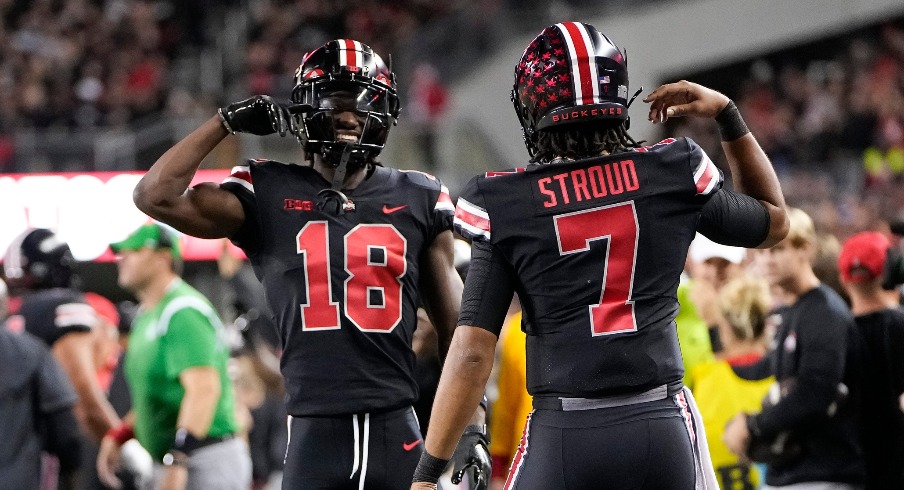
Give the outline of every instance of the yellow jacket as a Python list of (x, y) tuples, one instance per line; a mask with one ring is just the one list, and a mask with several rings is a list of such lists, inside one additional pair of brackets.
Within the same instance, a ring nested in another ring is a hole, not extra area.
[(508, 471), (508, 467), (519, 445), (527, 416), (532, 410), (532, 399), (526, 390), (526, 335), (521, 329), (522, 314), (519, 312), (511, 316), (501, 332), (499, 345), (498, 398), (492, 405), (490, 416), (490, 452), (494, 462), (494, 474), (503, 475)]

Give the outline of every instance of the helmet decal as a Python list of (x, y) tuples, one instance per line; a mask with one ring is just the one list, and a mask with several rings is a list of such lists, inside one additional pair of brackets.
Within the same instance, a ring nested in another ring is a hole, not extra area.
[(524, 133), (525, 143), (532, 157), (536, 151), (537, 131), (551, 127), (591, 121), (605, 121), (622, 122), (628, 119), (627, 101), (628, 83), (627, 61), (623, 52), (606, 36), (588, 24), (576, 22), (564, 22), (547, 27), (528, 45), (515, 69), (515, 77), (512, 100)]
[(350, 67), (362, 67), (363, 56), (359, 56), (358, 52), (362, 51), (362, 45), (360, 42), (348, 39), (342, 39), (337, 41), (339, 45), (339, 61), (340, 65)]
[[(591, 104), (599, 102), (599, 84), (593, 82), (599, 77), (595, 58), (591, 58), (591, 42), (586, 29), (582, 23), (571, 22), (556, 24), (562, 35), (568, 48), (568, 52), (571, 63), (572, 79), (576, 105)], [(559, 38), (554, 38), (556, 44), (560, 44)]]
[(304, 73), (303, 77), (304, 79), (308, 79), (320, 76), (321, 76), (325, 73), (319, 68), (315, 68), (310, 70), (306, 73)]

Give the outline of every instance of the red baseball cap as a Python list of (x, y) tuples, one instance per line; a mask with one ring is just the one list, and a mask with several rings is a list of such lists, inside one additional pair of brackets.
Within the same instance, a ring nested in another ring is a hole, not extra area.
[(882, 275), (888, 247), (890, 247), (890, 242), (886, 236), (878, 232), (862, 232), (851, 236), (843, 244), (838, 261), (840, 275), (845, 282), (860, 282), (873, 279)]

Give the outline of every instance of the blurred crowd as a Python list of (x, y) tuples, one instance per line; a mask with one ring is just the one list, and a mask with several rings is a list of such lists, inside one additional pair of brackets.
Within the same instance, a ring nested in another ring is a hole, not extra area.
[[(855, 35), (814, 44), (803, 56), (789, 50), (736, 67), (711, 72), (711, 85), (733, 98), (779, 173), (788, 203), (804, 209), (813, 216), (822, 232), (843, 238), (855, 231), (876, 226), (881, 222), (904, 218), (904, 61), (904, 22), (899, 20), (875, 27)], [(717, 135), (705, 121), (688, 119), (675, 122), (670, 133), (690, 136), (712, 155), (721, 155)], [(727, 74), (742, 72), (741, 78)]]
[(107, 1), (74, 0), (58, 1), (49, 0), (29, 1), (8, 0), (0, 3), (2, 22), (0, 33), (0, 82), (4, 98), (0, 115), (0, 131), (7, 132), (14, 128), (22, 128), (123, 126), (159, 112), (164, 108), (168, 93), (170, 64), (177, 52), (203, 43), (201, 34), (190, 27), (203, 24), (203, 12), (193, 2)]
[(345, 37), (354, 32), (357, 39), (366, 39), (378, 52), (398, 53), (412, 42), (419, 27), (437, 21), (445, 22), (468, 6), (476, 19), (486, 18), (496, 10), (499, 2), (487, 0), (476, 2), (426, 2), (413, 0), (401, 2), (307, 0), (296, 2), (263, 0), (237, 6), (233, 2), (122, 0), (41, 0), (37, 1), (7, 0), (0, 2), (0, 80), (4, 96), (0, 117), (0, 132), (20, 128), (123, 126), (166, 110), (170, 92), (180, 84), (173, 73), (176, 57), (217, 43), (216, 33), (209, 33), (212, 21), (231, 9), (246, 13), (248, 23), (235, 36), (246, 35), (246, 39), (238, 39), (245, 52), (230, 54), (244, 61), (240, 81), (243, 92), (288, 96), (292, 86), (287, 85), (304, 54), (329, 39)]

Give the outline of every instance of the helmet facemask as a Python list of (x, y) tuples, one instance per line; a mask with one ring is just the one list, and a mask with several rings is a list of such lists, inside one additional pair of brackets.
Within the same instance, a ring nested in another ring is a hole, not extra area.
[[(292, 112), (297, 137), (307, 153), (320, 153), (326, 163), (334, 167), (338, 166), (347, 146), (351, 146), (348, 164), (352, 167), (359, 167), (374, 159), (383, 149), (391, 126), (397, 123), (400, 107), (399, 100), (395, 88), (395, 76), (385, 66), (379, 56), (364, 44), (348, 40), (339, 40), (330, 42), (306, 56), (304, 61), (296, 73), (296, 84), (292, 94)], [(362, 123), (360, 133), (356, 141), (345, 139), (338, 134), (334, 114), (339, 112), (354, 112)]]
[[(294, 104), (291, 110), (295, 134), (308, 154), (319, 153), (324, 162), (335, 169), (330, 188), (322, 190), (318, 208), (331, 210), (340, 215), (355, 208), (342, 191), (346, 173), (371, 164), (384, 147), (390, 127), (397, 123), (400, 108), (395, 76), (382, 60), (369, 46), (354, 40), (342, 39), (327, 42), (324, 46), (306, 55), (295, 75), (295, 86), (291, 99)], [(339, 114), (353, 113), (358, 119), (359, 135), (341, 134)]]

